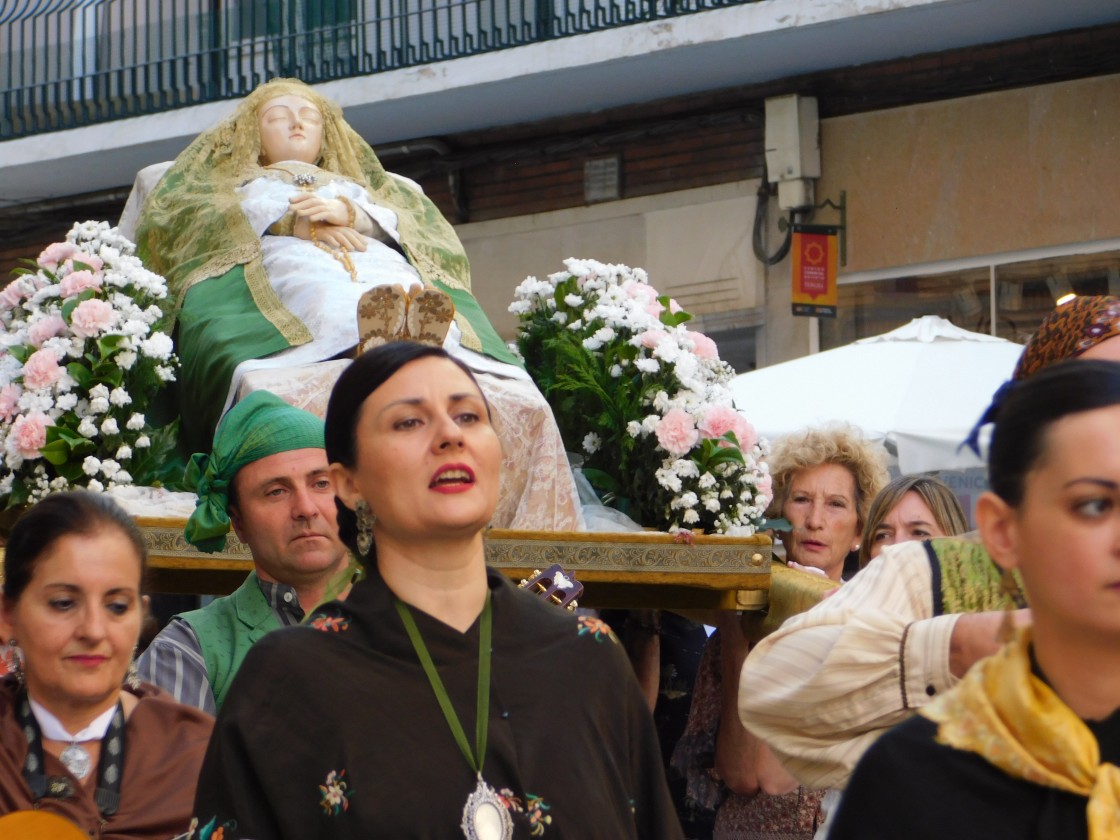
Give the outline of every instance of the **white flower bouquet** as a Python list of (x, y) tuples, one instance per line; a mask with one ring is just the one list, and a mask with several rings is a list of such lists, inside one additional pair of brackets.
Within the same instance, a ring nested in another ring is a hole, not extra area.
[(720, 359), (713, 340), (684, 326), (691, 316), (649, 284), (644, 270), (568, 258), (565, 270), (542, 280), (530, 276), (517, 287), (510, 310), (520, 318), (517, 346), (528, 370), (549, 401), (568, 449), (583, 454), (584, 472), (604, 501), (622, 510), (643, 525), (670, 531), (701, 529), (706, 532), (748, 535), (757, 530), (771, 497), (771, 480), (764, 458), (768, 446), (734, 407), (728, 383), (734, 371)]
[(154, 429), (145, 416), (157, 391), (175, 378), (178, 362), (170, 336), (159, 330), (165, 319), (166, 282), (145, 268), (134, 254), (134, 245), (103, 221), (75, 224), (64, 241), (49, 245), (29, 267), (16, 269), (14, 278), (0, 293), (0, 493), (9, 508), (36, 501), (51, 492), (81, 487), (97, 491), (134, 483), (158, 484), (165, 464), (174, 462), (175, 426)]

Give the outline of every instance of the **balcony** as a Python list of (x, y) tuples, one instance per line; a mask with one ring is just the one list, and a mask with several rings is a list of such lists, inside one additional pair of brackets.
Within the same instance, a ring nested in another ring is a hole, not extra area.
[(316, 84), (467, 57), (555, 39), (761, 0), (326, 0), (254, 0), (224, 4), (208, 0), (21, 0), (0, 13), (0, 140), (78, 127), (244, 96), (261, 82), (276, 75), (294, 77)]

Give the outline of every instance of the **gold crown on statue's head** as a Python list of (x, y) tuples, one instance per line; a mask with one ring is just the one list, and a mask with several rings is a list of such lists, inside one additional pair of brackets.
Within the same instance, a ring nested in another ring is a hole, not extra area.
[(365, 292), (359, 300), (357, 311), (358, 335), (357, 355), (392, 341), (407, 340), (442, 346), (455, 314), (455, 308), (450, 296), (440, 290), (420, 287), (408, 292), (400, 285), (376, 287)]

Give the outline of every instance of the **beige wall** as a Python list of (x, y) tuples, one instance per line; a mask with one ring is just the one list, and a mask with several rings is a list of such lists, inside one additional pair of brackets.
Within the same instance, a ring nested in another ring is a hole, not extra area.
[(473, 291), (497, 330), (505, 338), (514, 338), (517, 319), (506, 311), (516, 286), (528, 275), (544, 276), (563, 269), (563, 259), (574, 257), (645, 268), (652, 284), (662, 293), (672, 295), (694, 316), (750, 309), (764, 304), (763, 270), (751, 252), (750, 238), (758, 181), (753, 180), (588, 206), (581, 208), (457, 226), (471, 263)]
[(846, 190), (848, 206), (848, 262), (841, 274), (1110, 238), (1120, 236), (1120, 76), (1113, 75), (824, 120), (821, 127), (823, 177), (818, 184), (817, 197), (838, 199), (840, 190)]

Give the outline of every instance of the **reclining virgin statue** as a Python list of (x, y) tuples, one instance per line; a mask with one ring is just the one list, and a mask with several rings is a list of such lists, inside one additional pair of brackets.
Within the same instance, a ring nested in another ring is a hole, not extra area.
[(579, 505), (558, 431), (547, 403), (495, 331), (472, 294), (469, 262), (454, 229), (414, 181), (386, 172), (370, 146), (345, 122), (340, 107), (297, 79), (275, 79), (258, 86), (227, 119), (199, 135), (170, 166), (144, 199), (136, 224), (137, 251), (148, 268), (165, 276), (174, 304), (176, 350), (181, 362), (177, 395), (183, 451), (208, 451), (216, 423), (234, 401), (262, 387), (301, 407), (322, 413), (332, 384), (357, 351), (398, 336), (440, 343), (475, 372), (494, 412), (504, 451), (502, 498), (494, 525), (541, 529), (579, 529)]

